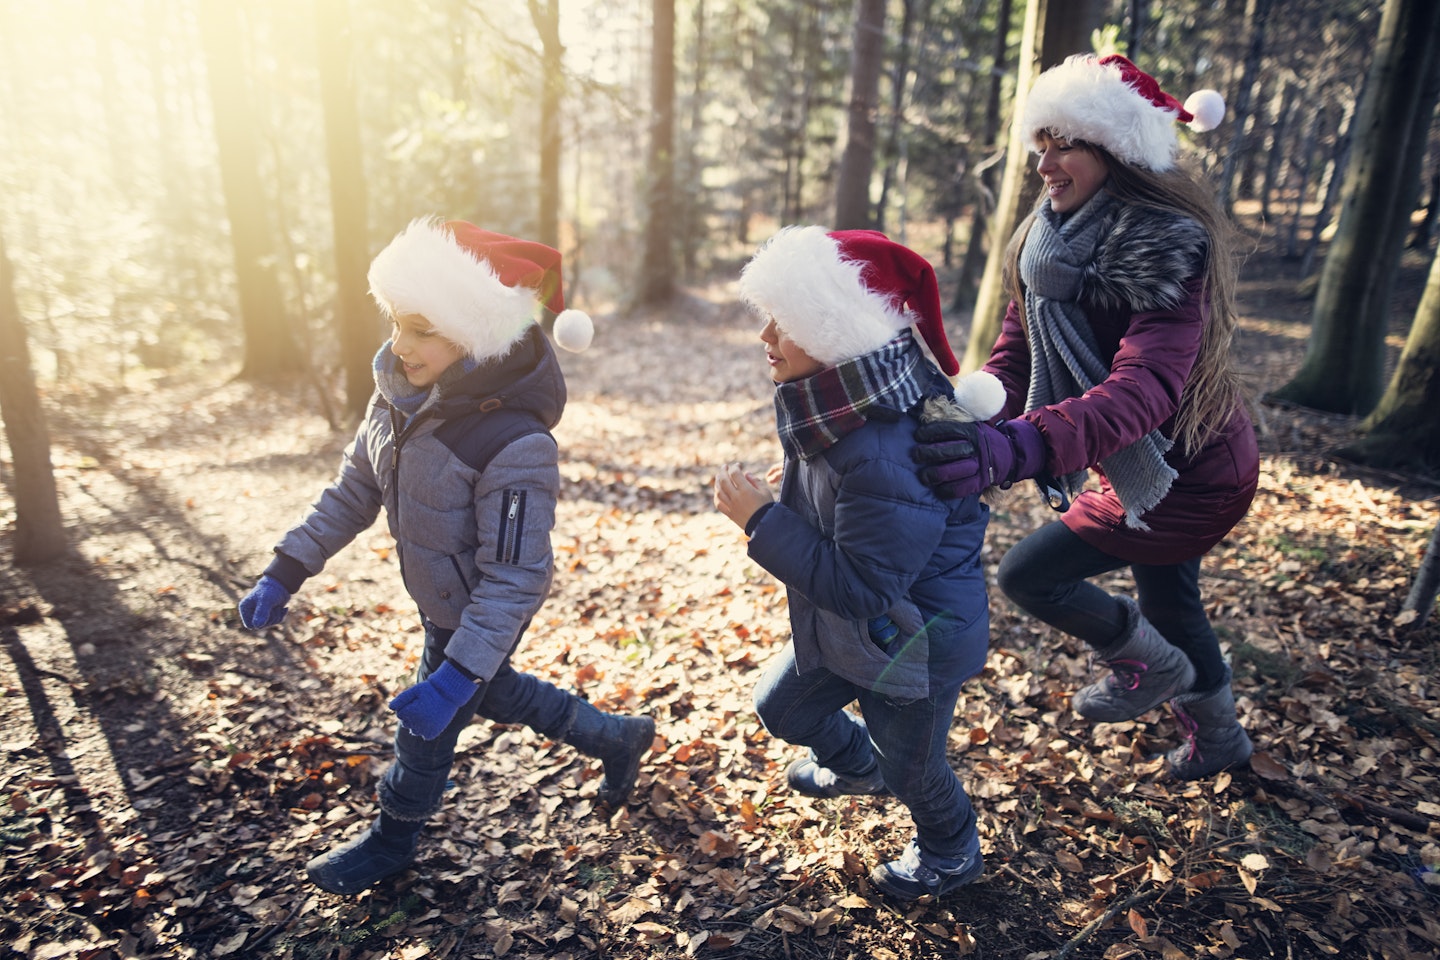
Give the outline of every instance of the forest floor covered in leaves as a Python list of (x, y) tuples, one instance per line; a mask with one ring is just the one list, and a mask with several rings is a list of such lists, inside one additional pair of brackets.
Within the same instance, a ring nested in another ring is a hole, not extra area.
[[(760, 729), (749, 700), (762, 666), (786, 638), (785, 592), (746, 558), (741, 534), (710, 505), (713, 468), (728, 459), (761, 469), (778, 457), (767, 377), (753, 322), (720, 291), (686, 296), (662, 316), (597, 318), (598, 338), (587, 354), (564, 356), (572, 399), (559, 431), (563, 477), (554, 592), (514, 658), (517, 665), (614, 710), (652, 714), (659, 733), (630, 804), (616, 811), (597, 805), (598, 766), (527, 729), (475, 724), (463, 739), (444, 813), (427, 829), (416, 866), (357, 898), (331, 897), (306, 883), (302, 865), (375, 815), (374, 783), (388, 760), (394, 720), (384, 706), (414, 665), (422, 640), (382, 523), (363, 536), (295, 599), (286, 626), (259, 635), (238, 630), (234, 609), (279, 537), (332, 475), (347, 434), (329, 429), (306, 390), (285, 393), (227, 380), (225, 372), (130, 378), (125, 393), (80, 386), (48, 395), (55, 468), (77, 551), (70, 561), (23, 571), (0, 558), (0, 956), (415, 960), (419, 958), (868, 958), (1423, 958), (1440, 953), (1440, 645), (1436, 626), (1396, 625), (1396, 615), (1440, 511), (1437, 484), (1355, 469), (1332, 458), (1354, 421), (1259, 405), (1263, 467), (1254, 510), (1202, 567), (1211, 613), (1236, 668), (1238, 707), (1258, 749), (1251, 768), (1188, 784), (1165, 782), (1160, 754), (1178, 738), (1174, 720), (1160, 710), (1133, 723), (1089, 726), (1070, 712), (1069, 696), (1092, 677), (1085, 649), (993, 597), (989, 665), (963, 691), (950, 741), (951, 760), (977, 803), (986, 869), (981, 881), (943, 900), (897, 907), (868, 886), (869, 867), (899, 854), (911, 833), (904, 809), (884, 798), (813, 801), (788, 792), (782, 772), (795, 753)], [(1310, 303), (1294, 294), (1294, 267), (1260, 251), (1247, 267), (1240, 355), (1257, 393), (1284, 382), (1303, 354)], [(988, 564), (1048, 516), (1027, 490), (996, 504), (988, 539)], [(1424, 265), (1408, 263), (1397, 331), (1414, 305)], [(0, 487), (0, 519), (13, 526), (13, 505)]]

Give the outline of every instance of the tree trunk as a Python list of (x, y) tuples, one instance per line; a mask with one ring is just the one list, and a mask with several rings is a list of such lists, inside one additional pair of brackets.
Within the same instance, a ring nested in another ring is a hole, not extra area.
[(847, 125), (847, 138), (840, 164), (836, 195), (835, 229), (862, 229), (871, 227), (870, 204), (870, 185), (874, 164), (875, 140), (875, 114), (877, 109), (879, 78), (884, 57), (885, 0), (857, 0)]
[(1341, 456), (1373, 467), (1440, 472), (1440, 416), (1435, 415), (1440, 406), (1440, 255), (1433, 257), (1427, 283), (1399, 361), (1385, 393), (1375, 409), (1361, 426), (1365, 436), (1339, 451)]
[(366, 276), (369, 260), (367, 190), (355, 94), (350, 25), (346, 0), (318, 0), (316, 9), (319, 76), (326, 137), (337, 289), (334, 323), (338, 331), (345, 382), (345, 413), (356, 418), (363, 414), (374, 387), (372, 360), (379, 330), (375, 309), (368, 296)]
[(903, 18), (895, 68), (892, 75), (891, 108), (885, 146), (882, 154), (883, 168), (880, 193), (873, 220), (876, 230), (885, 231), (890, 188), (895, 179), (901, 151), (901, 140), (910, 70), (912, 25), (916, 17), (916, 5), (924, 1), (926, 12), (920, 15), (922, 26), (928, 14), (929, 0), (903, 0)]
[(1031, 145), (1015, 121), (1023, 112), (1025, 95), (1040, 72), (1061, 62), (1067, 55), (1088, 48), (1090, 33), (1100, 26), (1104, 5), (1098, 0), (1031, 0), (1027, 7), (1007, 151), (1008, 156), (997, 206), (990, 226), (989, 253), (972, 317), (971, 331), (961, 365), (962, 373), (978, 369), (987, 359), (998, 335), (1008, 297), (1002, 278), (1005, 246), (1025, 213), (1033, 206), (1039, 193), (1040, 179), (1028, 174)]
[(1342, 111), (1332, 155), (1327, 172), (1323, 179), (1323, 198), (1315, 219), (1302, 259), (1299, 276), (1303, 280), (1312, 274), (1315, 259), (1323, 236), (1330, 223), (1347, 166), (1351, 148), (1355, 103), (1347, 102)]
[(241, 51), (239, 7), (225, 2), (198, 3), (198, 16), (211, 96), (220, 172), (234, 255), (241, 319), (246, 338), (241, 378), (277, 379), (303, 370), (281, 296), (277, 273), (277, 257), (265, 214), (267, 206), (259, 174), (259, 150)]
[(1282, 83), (1278, 107), (1271, 125), (1269, 148), (1265, 150), (1265, 157), (1261, 188), (1259, 192), (1262, 223), (1271, 221), (1270, 205), (1278, 193), (1283, 208), (1285, 201), (1286, 177), (1281, 174), (1287, 148), (1288, 130), (1292, 116), (1295, 85), (1287, 81)]
[(1402, 613), (1413, 611), (1416, 615), (1414, 622), (1416, 626), (1423, 626), (1435, 606), (1437, 593), (1440, 593), (1440, 523), (1438, 523), (1432, 535), (1410, 591), (1401, 608)]
[(1355, 120), (1354, 153), (1346, 174), (1340, 221), (1321, 276), (1305, 358), (1294, 378), (1273, 394), (1275, 398), (1322, 410), (1345, 414), (1368, 414), (1376, 405), (1384, 385), (1384, 338), (1389, 318), (1389, 302), (1417, 193), (1440, 70), (1440, 55), (1436, 54), (1440, 6), (1431, 0), (1387, 0), (1381, 23), (1379, 41)]
[(539, 176), (539, 219), (537, 241), (559, 249), (559, 210), (561, 190), (560, 163), (562, 142), (561, 137), (560, 106), (564, 85), (563, 62), (564, 48), (560, 41), (559, 24), (559, 0), (529, 0), (530, 17), (540, 37), (542, 47)]
[(1247, 155), (1244, 148), (1245, 128), (1251, 113), (1255, 82), (1263, 68), (1263, 58), (1266, 42), (1266, 28), (1274, 0), (1253, 0), (1248, 17), (1251, 38), (1231, 116), (1233, 135), (1220, 183), (1219, 203), (1229, 212), (1233, 201), (1234, 186), (1238, 165)]
[(1408, 245), (1408, 249), (1428, 250), (1437, 220), (1437, 205), (1440, 205), (1440, 168), (1432, 173), (1429, 182), (1428, 199), (1422, 219), (1416, 226)]
[(644, 246), (636, 305), (658, 304), (670, 298), (674, 291), (673, 223), (674, 219), (674, 96), (675, 87), (674, 44), (675, 0), (653, 0), (651, 97), (652, 111)]
[(982, 270), (987, 251), (989, 215), (996, 205), (995, 182), (999, 160), (995, 156), (1001, 120), (1000, 106), (1002, 78), (1006, 71), (1009, 29), (1013, 0), (999, 0), (996, 16), (997, 21), (987, 95), (982, 142), (986, 145), (987, 158), (979, 164), (977, 176), (979, 191), (974, 204), (964, 258), (959, 269), (955, 296), (952, 308), (957, 309), (975, 293), (976, 274)]
[(1127, 0), (1127, 37), (1125, 55), (1133, 62), (1137, 62), (1143, 55), (1143, 44), (1149, 21), (1149, 10), (1150, 0)]
[(697, 271), (697, 253), (706, 238), (703, 182), (705, 170), (697, 146), (703, 134), (704, 110), (708, 62), (706, 0), (696, 0), (694, 15), (695, 37), (693, 55), (693, 69), (688, 121), (685, 135), (680, 214), (681, 259), (685, 277), (693, 280)]
[(68, 546), (60, 512), (45, 420), (30, 361), (27, 336), (14, 290), (13, 270), (0, 235), (0, 411), (14, 462), (14, 498), (16, 510), (14, 557), (18, 564), (40, 564), (60, 557)]

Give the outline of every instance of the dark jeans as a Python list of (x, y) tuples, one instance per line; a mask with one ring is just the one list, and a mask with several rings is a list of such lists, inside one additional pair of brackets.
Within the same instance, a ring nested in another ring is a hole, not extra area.
[[(969, 797), (946, 759), (947, 740), (961, 683), (933, 693), (927, 698), (899, 703), (859, 686), (821, 668), (802, 674), (797, 671), (793, 643), (788, 643), (767, 667), (756, 689), (755, 704), (762, 723), (770, 734), (793, 744), (809, 747), (816, 762), (842, 775), (869, 773), (877, 761), (887, 786), (910, 810), (922, 849), (942, 857), (961, 856), (975, 828), (975, 817)], [(865, 722), (844, 709), (851, 701), (858, 701)]]
[(1173, 565), (1129, 564), (1088, 544), (1059, 521), (1053, 521), (1020, 541), (1002, 559), (997, 577), (1000, 588), (1015, 604), (1028, 613), (1101, 651), (1121, 639), (1127, 625), (1123, 604), (1087, 579), (1129, 566), (1136, 585), (1136, 599), (1142, 614), (1168, 642), (1186, 653), (1197, 671), (1195, 690), (1210, 691), (1224, 679), (1225, 667), (1217, 638), (1205, 612), (1199, 588), (1200, 557)]
[[(383, 775), (378, 790), (382, 810), (396, 819), (422, 823), (439, 810), (461, 731), (478, 715), (497, 723), (522, 723), (556, 740), (567, 734), (574, 710), (574, 695), (537, 678), (513, 669), (507, 661), (490, 681), (478, 687), (476, 695), (460, 709), (445, 730), (434, 740), (423, 740), (399, 724), (395, 739), (395, 760)], [(414, 680), (419, 683), (442, 665), (444, 650), (453, 632), (437, 628), (427, 622), (425, 649)]]

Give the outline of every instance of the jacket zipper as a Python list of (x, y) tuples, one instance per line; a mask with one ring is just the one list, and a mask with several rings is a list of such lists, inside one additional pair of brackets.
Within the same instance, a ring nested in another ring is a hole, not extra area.
[(512, 563), (518, 562), (519, 535), (521, 512), (523, 501), (523, 492), (516, 490), (508, 491), (509, 500), (501, 534), (497, 543), (496, 561)]

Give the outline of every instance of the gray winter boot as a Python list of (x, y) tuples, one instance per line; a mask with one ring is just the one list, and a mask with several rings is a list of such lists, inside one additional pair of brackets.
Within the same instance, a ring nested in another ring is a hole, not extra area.
[(1097, 651), (1097, 657), (1113, 670), (1111, 675), (1078, 691), (1073, 697), (1072, 706), (1082, 717), (1098, 722), (1116, 722), (1134, 719), (1164, 702), (1189, 691), (1195, 680), (1194, 668), (1187, 655), (1165, 640), (1141, 613), (1137, 604), (1128, 597), (1120, 597), (1127, 610), (1128, 626), (1120, 641), (1103, 651)]
[(625, 802), (634, 786), (640, 764), (651, 748), (655, 732), (655, 722), (649, 717), (618, 716), (603, 713), (588, 702), (575, 697), (570, 727), (559, 739), (573, 746), (581, 752), (602, 761), (604, 775), (598, 796), (601, 801), (613, 807)]
[(1205, 777), (1232, 766), (1247, 763), (1253, 751), (1252, 742), (1237, 720), (1235, 703), (1231, 687), (1232, 673), (1227, 664), (1224, 678), (1218, 686), (1207, 692), (1193, 692), (1181, 694), (1170, 701), (1171, 709), (1187, 741), (1167, 754), (1171, 776), (1181, 780), (1191, 780)]

